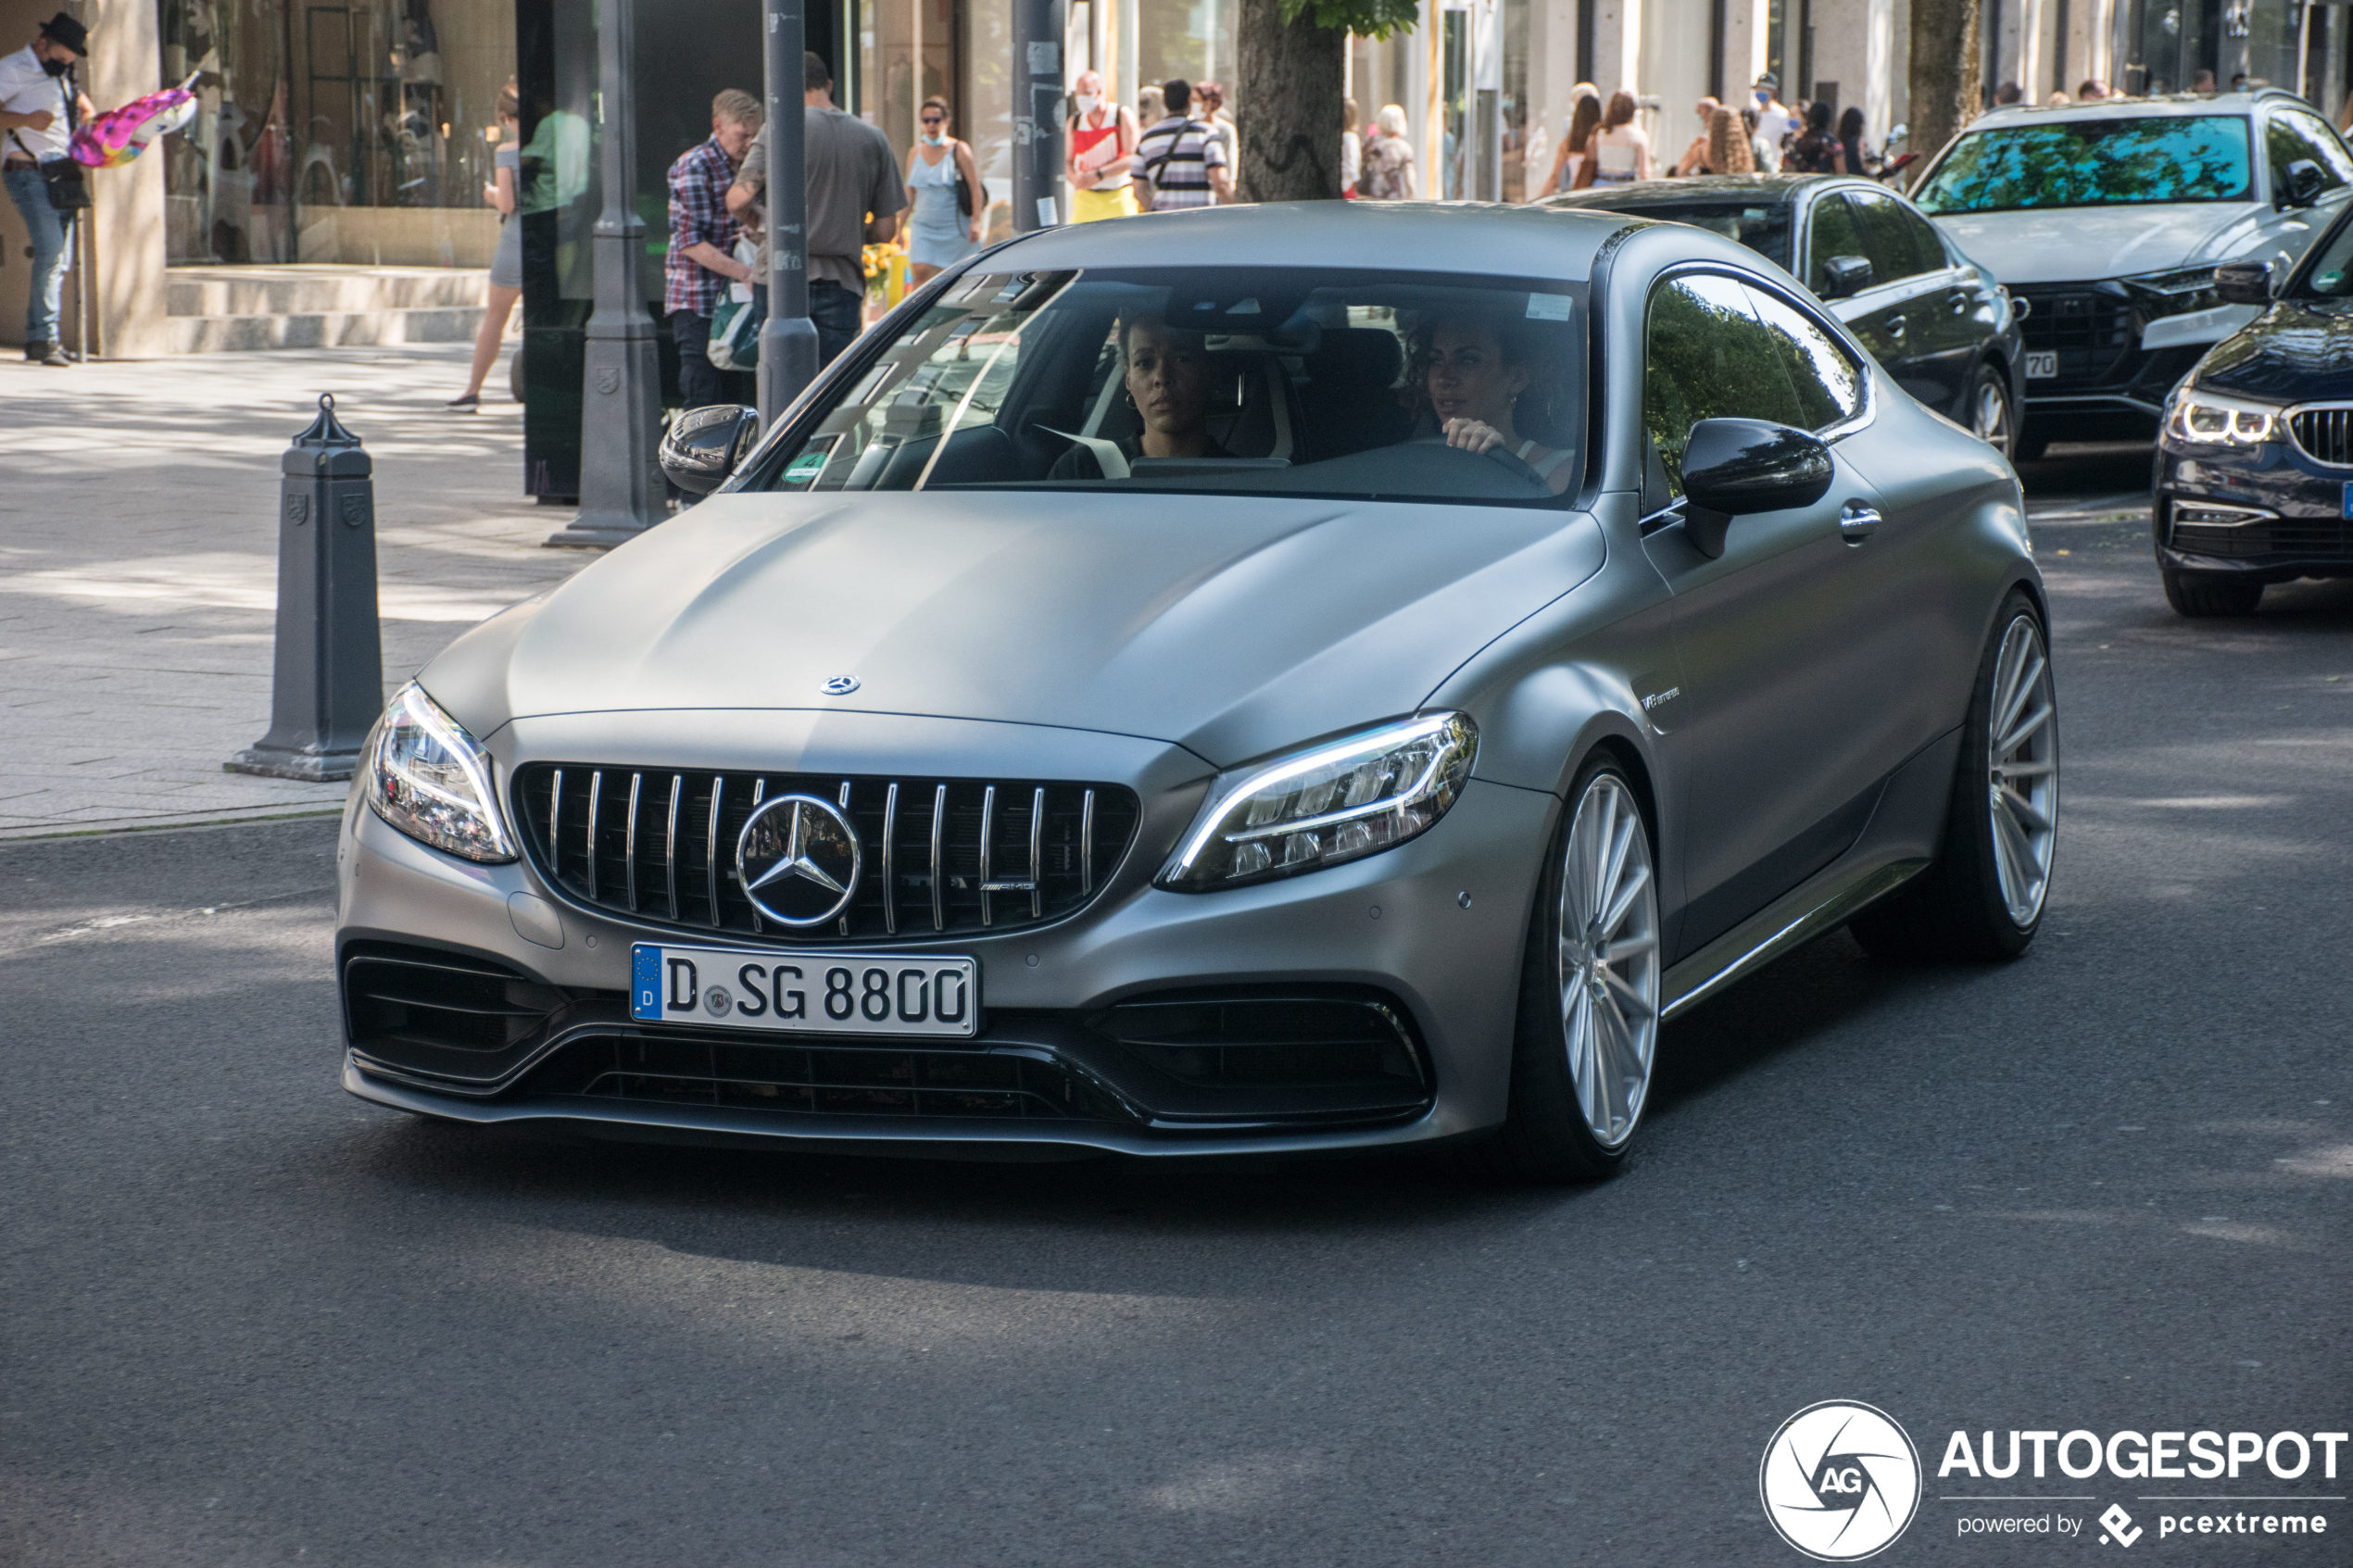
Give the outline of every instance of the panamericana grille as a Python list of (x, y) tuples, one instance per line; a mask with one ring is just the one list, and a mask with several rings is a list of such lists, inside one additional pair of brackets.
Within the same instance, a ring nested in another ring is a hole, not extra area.
[(2309, 458), (2324, 465), (2353, 468), (2353, 405), (2338, 405), (2301, 409), (2290, 419), (2289, 427), (2295, 445)]
[(2136, 344), (2133, 321), (2126, 301), (2119, 296), (2086, 291), (2039, 292), (2029, 288), (2012, 291), (2031, 302), (2031, 311), (2020, 325), (2024, 346), (2030, 352), (2056, 352), (2058, 381), (2095, 381), (2104, 378)]
[(2178, 550), (2221, 558), (2282, 558), (2318, 562), (2353, 562), (2353, 524), (2335, 519), (2283, 518), (2233, 526), (2216, 526), (2177, 522), (2171, 529), (2170, 543)]
[[(616, 914), (695, 928), (806, 941), (884, 940), (1026, 927), (1071, 914), (1100, 891), (1129, 845), (1140, 812), (1136, 796), (1123, 786), (1051, 782), (868, 778), (535, 763), (518, 771), (514, 792), (530, 854), (541, 873), (574, 897)], [(839, 919), (818, 930), (790, 931), (762, 918), (742, 890), (734, 861), (737, 835), (758, 802), (780, 795), (809, 795), (836, 804), (854, 822), (866, 860), (850, 906)]]

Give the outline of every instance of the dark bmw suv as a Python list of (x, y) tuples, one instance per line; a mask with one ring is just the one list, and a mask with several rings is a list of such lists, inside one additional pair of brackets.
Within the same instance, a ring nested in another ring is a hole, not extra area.
[(2153, 524), (2157, 555), (2170, 604), (2185, 616), (2245, 615), (2255, 611), (2266, 584), (2306, 577), (2353, 576), (2353, 209), (2347, 209), (2289, 270), (2259, 260), (2218, 267), (2215, 284), (2221, 299), (2265, 307), (2252, 322), (2208, 351), (2166, 401), (2156, 460)]
[(1906, 200), (1867, 180), (1834, 175), (1705, 177), (1637, 182), (1547, 198), (1546, 207), (1604, 210), (1702, 226), (1746, 245), (1802, 282), (1913, 396), (2009, 455), (2019, 433), (2024, 382), (2020, 317), (1995, 279)]

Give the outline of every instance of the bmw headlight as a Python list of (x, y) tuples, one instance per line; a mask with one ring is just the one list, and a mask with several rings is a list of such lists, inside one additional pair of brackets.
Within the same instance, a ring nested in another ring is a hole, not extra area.
[(2199, 445), (2252, 447), (2276, 438), (2281, 411), (2272, 405), (2215, 395), (2190, 386), (2175, 394), (2166, 422), (2167, 434), (2180, 442)]
[(2120, 280), (2135, 296), (2135, 302), (2145, 320), (2205, 309), (2221, 304), (2212, 264), (2203, 267), (2181, 269), (2128, 277)]
[(396, 694), (371, 736), (366, 757), (365, 793), (370, 807), (392, 827), (431, 847), (477, 862), (502, 862), (516, 859), (516, 851), (497, 807), (488, 758), (479, 743), (444, 711), (413, 682)]
[(1469, 773), (1477, 748), (1477, 727), (1466, 714), (1448, 712), (1403, 721), (1220, 778), (1195, 824), (1157, 880), (1160, 886), (1179, 891), (1201, 891), (1248, 884), (1360, 859), (1412, 839), (1435, 823), (1453, 803)]

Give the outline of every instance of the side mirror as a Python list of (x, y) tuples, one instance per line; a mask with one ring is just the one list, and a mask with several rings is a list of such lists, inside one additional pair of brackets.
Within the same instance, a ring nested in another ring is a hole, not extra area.
[(1837, 256), (1828, 258), (1823, 265), (1824, 282), (1823, 299), (1837, 299), (1850, 296), (1871, 286), (1875, 280), (1873, 266), (1868, 258), (1857, 256)]
[(759, 436), (759, 417), (755, 408), (734, 405), (715, 405), (682, 412), (672, 420), (661, 442), (658, 459), (664, 475), (678, 488), (698, 495), (707, 495), (725, 481), (751, 450)]
[(1727, 529), (1733, 517), (1811, 506), (1828, 493), (1834, 476), (1834, 464), (1827, 445), (1810, 433), (1764, 420), (1713, 418), (1692, 425), (1684, 449), (1682, 482), (1686, 500), (1685, 534), (1694, 546), (1711, 558), (1722, 556)]
[(2216, 293), (2223, 303), (2268, 307), (2271, 302), (2271, 264), (2267, 261), (2241, 261), (2217, 266), (2214, 274)]
[(2318, 165), (2308, 159), (2296, 159), (2287, 164), (2282, 175), (2280, 203), (2284, 207), (2309, 207), (2315, 203), (2326, 184), (2326, 177)]

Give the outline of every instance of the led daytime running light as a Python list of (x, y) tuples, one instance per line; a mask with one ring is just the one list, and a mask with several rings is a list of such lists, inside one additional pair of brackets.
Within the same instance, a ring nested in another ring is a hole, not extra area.
[(2280, 411), (2266, 405), (2224, 398), (2186, 389), (2179, 394), (2167, 421), (2168, 434), (2177, 441), (2197, 445), (2237, 446), (2257, 446), (2275, 437)]
[(369, 739), (366, 797), (375, 813), (396, 830), (437, 849), (484, 864), (516, 859), (514, 846), (497, 809), (487, 758), (480, 745), (412, 682), (396, 693)]

